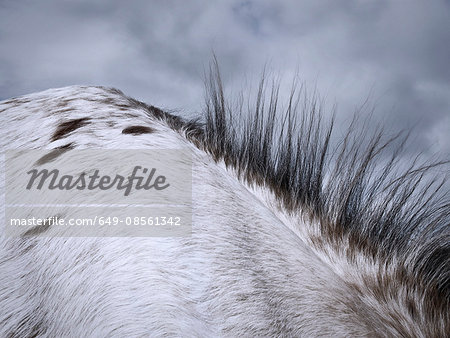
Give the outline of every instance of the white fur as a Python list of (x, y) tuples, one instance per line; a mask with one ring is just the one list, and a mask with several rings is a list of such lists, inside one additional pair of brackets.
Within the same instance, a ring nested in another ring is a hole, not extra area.
[[(249, 186), (237, 179), (235, 174), (187, 141), (183, 136), (138, 108), (125, 112), (99, 101), (103, 98), (112, 98), (117, 101), (125, 100), (121, 95), (101, 88), (77, 86), (51, 90), (22, 97), (22, 104), (0, 103), (0, 116), (2, 123), (0, 141), (1, 150), (21, 148), (54, 148), (72, 142), (79, 148), (158, 149), (172, 149), (189, 148), (193, 155), (193, 235), (186, 238), (40, 238), (18, 239), (0, 238), (0, 336), (28, 336), (37, 332), (48, 337), (112, 337), (173, 336), (204, 337), (227, 336), (272, 336), (335, 337), (396, 335), (377, 312), (384, 310), (369, 294), (364, 298), (353, 288), (353, 284), (361, 285), (364, 274), (375, 274), (379, 267), (362, 256), (355, 265), (345, 260), (345, 242), (341, 253), (330, 247), (323, 249), (316, 248), (311, 240), (316, 228), (300, 215), (286, 215), (267, 189)], [(50, 137), (60, 121), (88, 116), (92, 122), (62, 139), (50, 143)], [(151, 126), (157, 132), (133, 136), (120, 133), (129, 124)], [(410, 328), (411, 335), (422, 336), (414, 324), (406, 320), (404, 326)], [(70, 109), (58, 108), (59, 101), (71, 98)], [(4, 212), (2, 208), (0, 220), (4, 225)]]

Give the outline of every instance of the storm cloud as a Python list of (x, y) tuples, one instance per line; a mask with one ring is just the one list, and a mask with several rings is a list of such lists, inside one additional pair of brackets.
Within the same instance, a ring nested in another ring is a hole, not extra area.
[(345, 121), (368, 99), (368, 110), (374, 108), (374, 118), (394, 131), (414, 127), (412, 148), (418, 151), (449, 157), (450, 150), (450, 1), (372, 1), (368, 0), (338, 1), (151, 1), (4, 1), (0, 2), (0, 100), (49, 88), (78, 84), (113, 86), (136, 98), (165, 109), (178, 109), (182, 115), (195, 116), (202, 108), (204, 97), (204, 74), (215, 52), (218, 58), (226, 88), (237, 92), (248, 83), (255, 86), (264, 66), (282, 79), (282, 96), (288, 94), (289, 82), (297, 73), (307, 88), (316, 89), (325, 102), (325, 110), (329, 112), (336, 102), (338, 119)]

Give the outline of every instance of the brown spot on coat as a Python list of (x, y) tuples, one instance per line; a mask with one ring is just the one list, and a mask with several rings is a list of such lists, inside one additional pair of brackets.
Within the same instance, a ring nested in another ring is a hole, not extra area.
[(70, 143), (63, 146), (55, 148), (45, 155), (40, 158), (35, 164), (40, 165), (51, 162), (59, 156), (70, 150), (74, 148), (72, 143)]
[(22, 234), (22, 237), (35, 236), (36, 236), (45, 232), (50, 228), (50, 224), (48, 223), (44, 224), (41, 224), (33, 227)]
[(122, 134), (129, 134), (136, 135), (152, 133), (156, 131), (155, 129), (145, 126), (131, 126), (122, 130)]
[(59, 125), (53, 135), (51, 139), (51, 141), (55, 141), (59, 139), (61, 139), (69, 134), (75, 130), (88, 124), (90, 119), (88, 118), (78, 118), (80, 119), (75, 119), (64, 122), (60, 124)]

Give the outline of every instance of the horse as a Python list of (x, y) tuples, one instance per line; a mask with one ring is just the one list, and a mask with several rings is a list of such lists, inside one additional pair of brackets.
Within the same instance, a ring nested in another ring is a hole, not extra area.
[[(4, 207), (0, 218), (3, 229), (0, 241), (0, 337), (129, 337), (160, 336), (217, 337), (221, 336), (364, 337), (448, 337), (450, 330), (450, 202), (445, 185), (448, 161), (428, 163), (415, 158), (406, 169), (400, 165), (399, 157), (407, 138), (401, 132), (389, 138), (380, 128), (370, 134), (354, 119), (342, 137), (333, 142), (334, 117), (325, 121), (317, 100), (303, 97), (293, 90), (287, 103), (280, 109), (278, 86), (268, 91), (263, 79), (249, 115), (242, 113), (243, 104), (234, 104), (225, 95), (219, 72), (213, 69), (206, 86), (206, 101), (202, 119), (187, 120), (127, 96), (117, 89), (95, 86), (70, 86), (13, 98), (0, 102), (2, 165), (2, 200), (5, 205), (5, 187), (15, 182), (5, 171), (7, 149), (34, 149), (46, 152), (38, 164), (49, 163), (78, 149), (87, 149), (143, 151), (147, 149), (183, 149), (192, 155), (192, 231), (186, 236), (46, 236), (53, 225), (35, 227), (21, 236), (9, 236), (5, 231), (6, 216)], [(438, 179), (443, 167), (445, 177)]]

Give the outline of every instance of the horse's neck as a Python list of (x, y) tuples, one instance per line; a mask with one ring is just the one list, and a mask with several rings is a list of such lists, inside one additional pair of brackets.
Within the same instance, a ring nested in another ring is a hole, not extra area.
[[(364, 272), (364, 259), (359, 267), (346, 261), (344, 251), (338, 252), (333, 247), (314, 243), (319, 235), (318, 226), (299, 214), (289, 216), (265, 188), (249, 186), (221, 163), (214, 162), (210, 156), (190, 143), (179, 133), (171, 129), (162, 121), (153, 117), (138, 107), (130, 107), (121, 95), (104, 89), (71, 87), (57, 91), (46, 92), (10, 102), (2, 113), (7, 121), (5, 136), (0, 141), (1, 148), (55, 148), (69, 144), (78, 148), (159, 149), (189, 149), (193, 156), (192, 214), (193, 232), (190, 238), (158, 240), (150, 238), (132, 242), (128, 238), (121, 239), (123, 248), (142, 248), (142, 252), (170, 250), (169, 260), (153, 258), (148, 263), (169, 271), (171, 281), (164, 286), (166, 294), (175, 294), (184, 289), (197, 308), (201, 318), (207, 318), (210, 332), (224, 332), (232, 336), (246, 334), (245, 328), (252, 327), (251, 335), (278, 335), (289, 332), (293, 335), (318, 336), (359, 336), (373, 333), (372, 329), (384, 327), (387, 334), (395, 334), (377, 313), (389, 313), (389, 309), (377, 309), (377, 300), (370, 296), (371, 289), (366, 290), (357, 269)], [(61, 123), (86, 118), (85, 125), (59, 138), (55, 134)], [(121, 131), (135, 125), (152, 127), (152, 133), (133, 136)], [(62, 257), (71, 253), (58, 246), (56, 238), (52, 243), (60, 250), (52, 254)], [(118, 255), (114, 252), (102, 249), (102, 255), (111, 260)], [(75, 241), (77, 246), (89, 246), (90, 241)], [(130, 265), (129, 270), (141, 277), (140, 272)], [(136, 284), (136, 293), (143, 286)], [(65, 266), (61, 269), (76, 268)]]
[[(237, 178), (232, 169), (226, 169), (222, 163), (216, 164), (205, 154), (199, 151), (198, 158), (194, 154), (193, 185), (193, 244), (199, 255), (209, 262), (208, 266), (212, 267), (212, 275), (205, 287), (210, 290), (228, 290), (215, 294), (215, 302), (221, 306), (212, 310), (214, 317), (221, 318), (220, 309), (237, 307), (243, 313), (251, 313), (255, 318), (248, 318), (256, 327), (260, 326), (261, 334), (270, 332), (274, 334), (285, 332), (298, 333), (297, 328), (304, 327), (302, 333), (314, 336), (325, 335), (362, 335), (370, 330), (364, 327), (365, 320), (371, 316), (358, 299), (355, 293), (317, 254), (299, 235), (308, 225), (293, 221), (292, 217), (286, 216), (273, 199), (271, 193), (260, 188), (251, 187)], [(359, 313), (347, 311), (349, 304), (360, 309)], [(240, 282), (235, 284), (229, 279), (230, 273)], [(245, 299), (245, 295), (254, 294), (256, 297)], [(278, 332), (274, 329), (278, 326), (283, 329)], [(268, 326), (275, 331), (267, 331)]]

